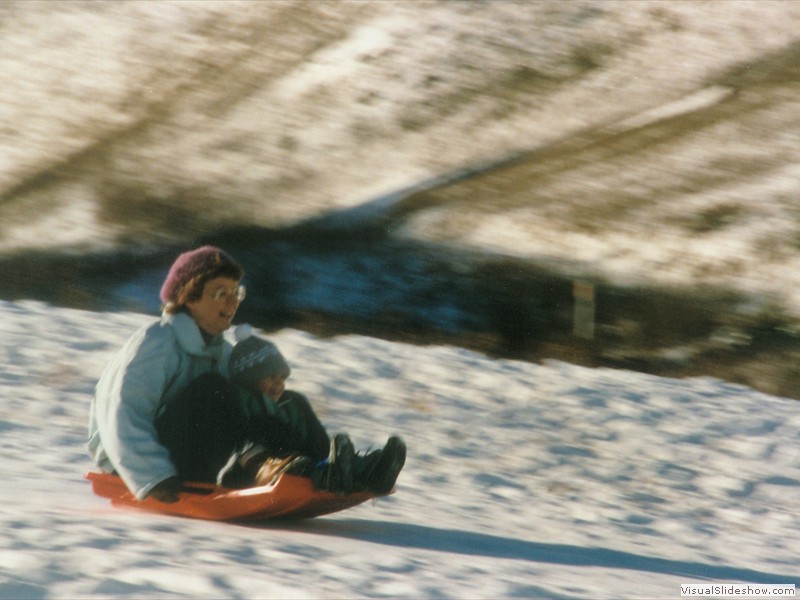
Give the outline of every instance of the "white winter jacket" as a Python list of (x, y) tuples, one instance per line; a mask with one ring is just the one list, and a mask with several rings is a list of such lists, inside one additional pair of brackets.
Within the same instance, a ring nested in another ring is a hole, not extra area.
[(219, 335), (206, 345), (197, 323), (186, 313), (172, 315), (164, 313), (160, 321), (142, 328), (132, 336), (107, 366), (96, 387), (90, 411), (88, 449), (98, 467), (105, 472), (117, 472), (137, 499), (143, 499), (157, 483), (176, 474), (167, 449), (159, 443), (154, 422), (162, 410), (184, 390), (189, 383), (204, 373), (216, 371), (227, 377), (227, 366), (232, 346)]

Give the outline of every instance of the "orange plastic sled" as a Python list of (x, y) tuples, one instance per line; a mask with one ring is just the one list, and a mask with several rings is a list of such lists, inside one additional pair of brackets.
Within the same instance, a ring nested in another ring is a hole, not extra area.
[(89, 472), (84, 477), (92, 483), (93, 492), (101, 497), (110, 499), (113, 506), (134, 508), (154, 512), (192, 518), (218, 521), (288, 519), (305, 519), (345, 510), (379, 496), (370, 492), (358, 492), (346, 495), (316, 490), (308, 478), (283, 474), (274, 484), (242, 489), (231, 489), (203, 483), (184, 483), (177, 503), (163, 503), (149, 497), (140, 502), (130, 493), (120, 477), (110, 474)]

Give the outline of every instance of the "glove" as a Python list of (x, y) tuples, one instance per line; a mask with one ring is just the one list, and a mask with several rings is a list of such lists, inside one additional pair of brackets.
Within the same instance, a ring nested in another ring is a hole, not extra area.
[(180, 487), (180, 482), (177, 476), (172, 476), (160, 482), (149, 492), (148, 496), (160, 502), (167, 503), (175, 503), (179, 499), (178, 494)]

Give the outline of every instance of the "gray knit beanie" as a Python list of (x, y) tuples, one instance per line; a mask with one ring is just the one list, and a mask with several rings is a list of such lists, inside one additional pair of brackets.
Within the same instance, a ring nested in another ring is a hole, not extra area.
[(280, 376), (287, 379), (291, 373), (291, 369), (283, 356), (274, 344), (253, 335), (252, 327), (247, 324), (236, 326), (235, 335), (237, 343), (234, 347), (230, 358), (229, 365), (230, 378), (232, 382), (253, 390), (261, 379), (272, 376)]

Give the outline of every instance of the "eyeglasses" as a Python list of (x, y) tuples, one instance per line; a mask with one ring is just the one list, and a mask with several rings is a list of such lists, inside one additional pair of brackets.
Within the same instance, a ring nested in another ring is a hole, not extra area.
[(231, 299), (234, 299), (239, 302), (243, 301), (246, 296), (246, 289), (244, 285), (240, 285), (232, 288), (219, 287), (212, 295), (213, 299), (218, 302), (227, 301)]

